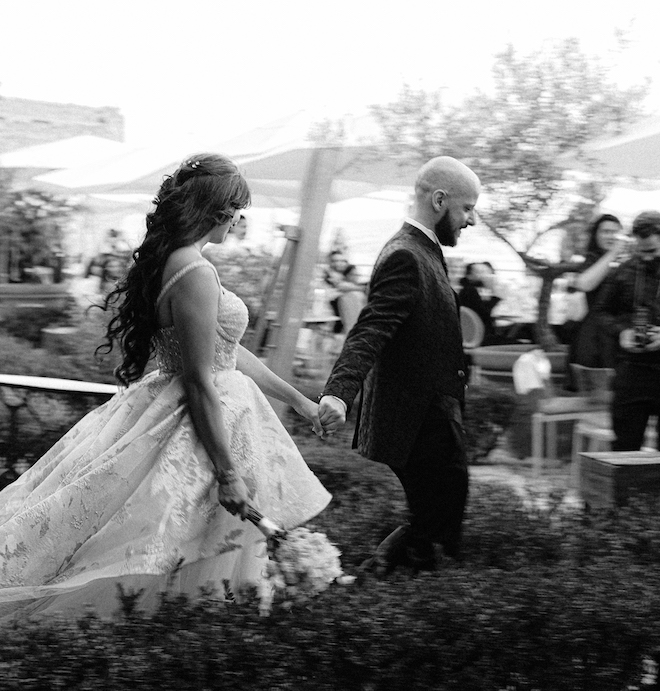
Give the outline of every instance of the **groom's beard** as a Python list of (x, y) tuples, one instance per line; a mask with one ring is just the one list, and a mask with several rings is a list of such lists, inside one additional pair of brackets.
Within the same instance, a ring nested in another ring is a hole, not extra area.
[(454, 230), (454, 225), (450, 217), (450, 213), (447, 211), (443, 217), (437, 221), (434, 227), (434, 230), (440, 244), (444, 246), (455, 246), (457, 243), (457, 234)]

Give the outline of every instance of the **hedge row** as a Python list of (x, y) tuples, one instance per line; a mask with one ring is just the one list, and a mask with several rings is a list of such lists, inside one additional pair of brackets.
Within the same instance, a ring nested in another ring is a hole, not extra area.
[[(163, 689), (243, 689), (350, 690), (422, 689), (575, 691), (579, 689), (623, 691), (653, 679), (646, 673), (660, 646), (660, 515), (657, 504), (638, 504), (613, 512), (586, 513), (567, 509), (560, 491), (546, 499), (544, 510), (501, 486), (473, 482), (465, 529), (465, 549), (462, 561), (444, 560), (439, 571), (418, 576), (401, 569), (381, 582), (372, 577), (350, 586), (334, 586), (314, 600), (288, 610), (276, 608), (269, 618), (259, 618), (254, 603), (225, 606), (206, 596), (197, 601), (164, 597), (160, 610), (147, 616), (126, 602), (113, 620), (100, 620), (91, 612), (76, 623), (59, 620), (18, 624), (0, 635), (0, 674), (3, 689)], [(332, 504), (315, 522), (342, 549), (345, 570), (352, 574), (377, 541), (405, 518), (405, 501), (394, 475), (339, 446), (313, 445), (300, 441), (305, 457), (334, 496)]]

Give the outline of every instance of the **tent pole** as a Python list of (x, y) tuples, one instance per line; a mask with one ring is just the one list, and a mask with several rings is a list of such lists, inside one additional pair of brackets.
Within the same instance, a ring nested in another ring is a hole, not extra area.
[[(276, 345), (268, 359), (268, 366), (285, 381), (292, 382), (292, 366), (295, 355), (299, 332), (305, 313), (309, 307), (310, 287), (318, 257), (319, 242), (325, 213), (337, 164), (339, 149), (333, 148), (316, 148), (311, 151), (310, 160), (302, 188), (301, 208), (299, 224), (300, 232), (299, 241), (294, 260), (290, 268), (290, 278), (287, 282), (287, 290), (282, 296), (282, 307), (280, 313), (280, 327), (278, 331)], [(280, 401), (270, 400), (280, 419), (284, 417), (287, 406)]]

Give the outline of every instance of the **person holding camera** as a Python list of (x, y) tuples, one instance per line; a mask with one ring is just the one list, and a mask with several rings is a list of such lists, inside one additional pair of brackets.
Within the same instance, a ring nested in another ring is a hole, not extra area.
[(616, 451), (632, 451), (641, 449), (649, 419), (660, 414), (660, 211), (644, 211), (633, 220), (632, 233), (636, 240), (634, 256), (619, 266), (607, 281), (596, 306), (598, 316), (606, 331), (617, 337), (619, 346), (613, 385), (613, 398), (611, 406), (612, 422), (615, 439), (612, 449)]

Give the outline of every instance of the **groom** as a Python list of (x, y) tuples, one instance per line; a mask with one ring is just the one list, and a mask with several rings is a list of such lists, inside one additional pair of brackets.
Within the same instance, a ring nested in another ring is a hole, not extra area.
[(450, 284), (441, 245), (455, 246), (463, 228), (474, 223), (474, 210), (480, 191), (480, 181), (473, 171), (454, 158), (443, 156), (432, 159), (420, 169), (415, 185), (413, 211), (400, 230), (383, 248), (373, 269), (367, 303), (349, 334), (321, 396), (319, 412), (324, 431), (331, 433), (343, 424), (360, 388), (362, 392), (353, 446), (365, 457), (388, 465), (399, 478), (406, 495), (412, 520), (389, 535), (362, 566), (382, 576), (401, 563), (419, 570), (436, 568), (434, 543), (441, 544), (446, 555), (458, 557), (463, 515), (467, 497), (468, 477), (462, 418), (468, 371), (463, 350), (457, 297)]

